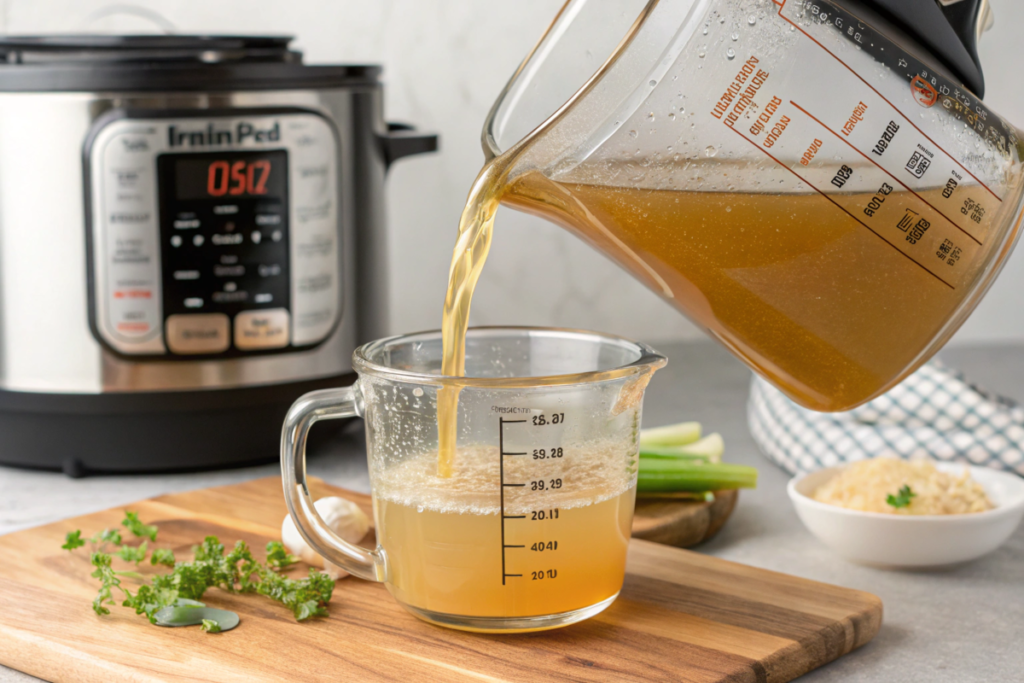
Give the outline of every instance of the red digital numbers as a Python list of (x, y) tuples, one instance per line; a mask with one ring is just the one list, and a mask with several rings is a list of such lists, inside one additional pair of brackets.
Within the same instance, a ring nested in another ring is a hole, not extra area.
[(207, 191), (210, 196), (219, 197), (227, 195), (236, 196), (245, 194), (254, 195), (262, 195), (267, 193), (266, 185), (271, 171), (271, 161), (264, 159), (259, 159), (248, 163), (241, 160), (236, 161), (230, 164), (225, 160), (212, 161), (208, 168)]

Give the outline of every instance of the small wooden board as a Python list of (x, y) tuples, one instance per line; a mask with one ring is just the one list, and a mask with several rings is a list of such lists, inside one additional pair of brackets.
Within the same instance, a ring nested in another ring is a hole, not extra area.
[[(787, 681), (839, 657), (871, 640), (881, 626), (882, 604), (874, 595), (746, 566), (641, 540), (632, 541), (625, 584), (620, 597), (606, 612), (578, 625), (542, 633), (511, 636), (469, 634), (429, 625), (407, 614), (381, 585), (350, 578), (338, 582), (327, 618), (299, 624), (281, 605), (257, 596), (234, 596), (212, 588), (203, 599), (210, 605), (237, 611), (243, 621), (231, 632), (209, 636), (196, 628), (159, 628), (119, 606), (103, 618), (93, 613), (90, 602), (97, 591), (85, 549), (70, 553), (60, 550), (66, 531), (82, 529), (84, 535), (120, 524), (122, 507), (0, 537), (0, 663), (51, 681), (388, 681)], [(160, 525), (158, 547), (171, 547), (180, 558), (189, 557), (189, 548), (206, 535), (217, 535), (229, 547), (240, 538), (256, 549), (277, 538), (285, 509), (279, 479), (269, 478), (236, 485), (164, 496), (132, 505), (144, 521)], [(315, 482), (313, 496), (343, 495), (369, 508), (368, 497)]]
[(669, 498), (637, 498), (632, 530), (632, 537), (682, 548), (690, 547), (708, 540), (718, 533), (735, 508), (738, 496), (738, 490), (715, 491), (713, 502), (685, 500), (673, 500)]

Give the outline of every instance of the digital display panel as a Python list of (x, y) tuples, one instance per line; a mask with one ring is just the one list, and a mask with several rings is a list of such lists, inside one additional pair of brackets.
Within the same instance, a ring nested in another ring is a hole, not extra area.
[(175, 183), (174, 198), (178, 200), (258, 198), (273, 199), (284, 199), (287, 183), (287, 153), (282, 151), (242, 153), (189, 155), (173, 159), (173, 172)]

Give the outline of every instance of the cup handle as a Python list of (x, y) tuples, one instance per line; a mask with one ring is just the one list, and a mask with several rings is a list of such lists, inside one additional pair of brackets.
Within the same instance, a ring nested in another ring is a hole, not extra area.
[(305, 394), (294, 403), (287, 414), (282, 432), (281, 449), (282, 480), (287, 507), (301, 535), (312, 548), (323, 557), (351, 574), (367, 580), (384, 581), (386, 574), (385, 557), (378, 551), (371, 551), (343, 540), (325, 523), (316, 510), (307, 485), (306, 466), (306, 447), (309, 430), (317, 421), (360, 416), (356, 386), (346, 388), (321, 390)]

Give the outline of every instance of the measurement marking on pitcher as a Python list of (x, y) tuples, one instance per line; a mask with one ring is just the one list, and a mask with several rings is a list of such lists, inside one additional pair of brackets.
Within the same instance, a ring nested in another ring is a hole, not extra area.
[(524, 547), (505, 545), (505, 519), (523, 519), (526, 515), (512, 516), (505, 515), (504, 488), (509, 487), (525, 487), (525, 484), (506, 484), (504, 478), (504, 457), (515, 455), (525, 455), (525, 453), (506, 453), (504, 446), (504, 425), (526, 423), (526, 420), (505, 420), (499, 416), (499, 465), (501, 489), (500, 502), (502, 559), (502, 583), (504, 587), (507, 578), (522, 577), (522, 574), (508, 574), (506, 566), (506, 550), (510, 547)]
[(816, 117), (795, 102), (790, 99), (790, 104), (849, 147), (908, 191), (924, 204), (934, 211), (951, 225), (977, 244), (984, 244), (976, 237), (951, 219), (936, 206), (923, 197), (906, 183), (889, 170), (867, 155), (859, 148), (833, 130)]
[[(533, 510), (529, 515), (505, 515), (505, 488), (524, 488), (528, 486), (530, 491), (554, 491), (563, 487), (563, 480), (559, 477), (543, 479), (535, 479), (522, 483), (505, 482), (504, 461), (505, 457), (532, 455), (532, 460), (560, 459), (565, 456), (563, 447), (540, 448), (519, 452), (506, 451), (504, 443), (504, 429), (507, 424), (530, 424), (534, 427), (562, 424), (565, 420), (565, 413), (554, 413), (549, 415), (541, 414), (533, 416), (531, 421), (525, 420), (507, 420), (499, 417), (499, 454), (501, 541), (502, 559), (502, 586), (506, 585), (507, 578), (522, 578), (524, 574), (508, 573), (506, 551), (510, 549), (529, 549), (535, 552), (556, 551), (558, 547), (558, 540), (533, 539), (532, 545), (506, 543), (505, 522), (510, 519), (529, 519), (533, 521), (552, 521), (559, 518), (559, 509)], [(552, 568), (530, 572), (531, 581), (557, 578), (557, 569)]]
[(822, 191), (809, 181), (769, 152), (765, 150), (757, 143), (732, 126), (726, 126), (738, 135), (774, 161), (778, 165), (792, 174), (840, 210), (891, 247), (900, 254), (947, 287), (955, 291), (956, 287), (942, 278), (912, 256), (893, 244), (881, 234), (841, 205), (828, 194)]

